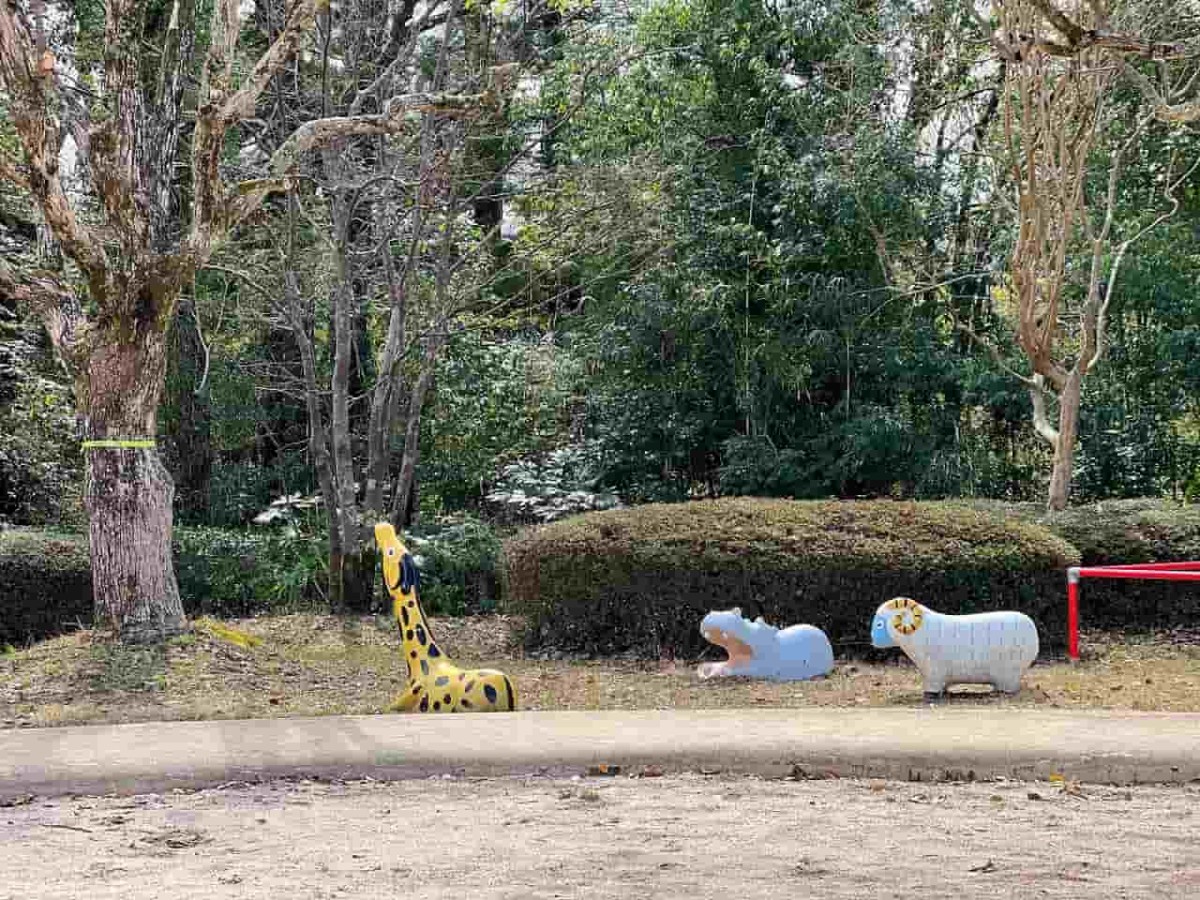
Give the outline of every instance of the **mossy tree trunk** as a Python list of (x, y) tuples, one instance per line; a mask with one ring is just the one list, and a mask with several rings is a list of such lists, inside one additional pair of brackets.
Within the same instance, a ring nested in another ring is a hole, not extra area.
[[(122, 447), (102, 444), (87, 449), (85, 503), (88, 512), (96, 622), (115, 628), (123, 639), (137, 641), (158, 639), (184, 630), (185, 619), (175, 575), (171, 548), (174, 484), (154, 447)], [(152, 441), (157, 431), (157, 409), (165, 380), (166, 340), (156, 321), (138, 322), (132, 335), (113, 328), (95, 333), (93, 348), (80, 375), (79, 389), (86, 412), (85, 439), (95, 442)], [(174, 300), (158, 298), (169, 309)]]

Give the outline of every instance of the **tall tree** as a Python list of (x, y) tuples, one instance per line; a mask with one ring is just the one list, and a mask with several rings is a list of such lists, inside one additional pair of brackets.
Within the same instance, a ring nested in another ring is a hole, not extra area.
[[(1050, 509), (1064, 509), (1069, 498), (1077, 441), (1084, 380), (1107, 352), (1107, 318), (1121, 268), (1131, 246), (1178, 211), (1177, 190), (1200, 160), (1169, 165), (1162, 183), (1162, 205), (1147, 219), (1116, 221), (1124, 169), (1154, 117), (1178, 122), (1185, 113), (1158, 97), (1146, 110), (1116, 101), (1120, 72), (1130, 73), (1141, 87), (1146, 80), (1124, 56), (1133, 52), (1166, 61), (1184, 53), (1179, 44), (1148, 39), (1114, 26), (1107, 0), (1007, 0), (993, 5), (997, 26), (992, 39), (1005, 68), (1004, 125), (1010, 174), (1018, 200), (1017, 234), (1010, 262), (1016, 311), (1016, 337), (1032, 369), (1029, 383), (1037, 432), (1052, 446), (1054, 455), (1047, 501)], [(1047, 408), (1057, 401), (1057, 415)]]
[[(254, 115), (262, 93), (302, 47), (325, 0), (291, 0), (278, 33), (258, 58), (235, 78), (242, 5), (236, 0), (214, 0), (208, 28), (209, 43), (201, 68), (192, 129), (187, 135), (186, 87), (193, 64), (193, 0), (175, 0), (166, 27), (153, 36), (147, 26), (158, 5), (147, 0), (109, 0), (105, 5), (102, 63), (95, 91), (86, 103), (75, 102), (84, 93), (58, 65), (44, 34), (41, 1), (0, 0), (0, 94), (21, 144), (22, 159), (0, 158), (0, 177), (29, 191), (68, 265), (33, 270), (0, 262), (0, 295), (27, 304), (40, 313), (59, 353), (72, 371), (87, 453), (86, 491), (97, 616), (127, 639), (156, 639), (182, 629), (184, 617), (171, 559), (172, 482), (153, 445), (167, 366), (167, 334), (184, 287), (236, 227), (253, 215), (271, 193), (284, 187), (307, 152), (348, 136), (386, 133), (408, 127), (407, 116), (415, 110), (473, 108), (480, 98), (391, 97), (377, 113), (312, 119), (297, 126), (251, 180), (228, 184), (222, 169), (229, 132)], [(74, 204), (63, 187), (58, 160), (64, 137), (63, 109), (72, 111), (71, 125), (88, 168), (95, 207)], [(184, 226), (174, 227), (171, 193), (181, 186), (191, 205)], [(144, 64), (145, 42), (158, 37), (158, 65)], [(190, 136), (190, 161), (181, 165), (183, 137)]]

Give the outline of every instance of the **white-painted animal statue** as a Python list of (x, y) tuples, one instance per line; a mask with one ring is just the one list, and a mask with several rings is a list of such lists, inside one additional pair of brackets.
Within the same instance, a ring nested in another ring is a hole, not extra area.
[(832, 646), (822, 630), (807, 624), (795, 625), (782, 630), (767, 624), (761, 616), (752, 622), (742, 616), (740, 608), (710, 612), (702, 619), (700, 630), (706, 640), (725, 649), (729, 658), (723, 662), (702, 664), (697, 673), (702, 678), (721, 676), (742, 676), (774, 680), (804, 680), (828, 674), (834, 663)]
[(998, 690), (1009, 693), (1019, 692), (1022, 676), (1039, 654), (1039, 642), (1036, 624), (1027, 616), (1014, 610), (957, 616), (938, 613), (910, 598), (897, 597), (881, 605), (875, 614), (871, 630), (873, 646), (879, 648), (899, 646), (922, 672), (926, 695), (941, 695), (948, 686), (956, 684), (989, 684)]

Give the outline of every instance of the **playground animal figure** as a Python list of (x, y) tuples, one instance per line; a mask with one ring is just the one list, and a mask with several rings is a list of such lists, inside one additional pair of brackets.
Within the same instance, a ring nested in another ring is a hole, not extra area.
[(832, 669), (834, 660), (831, 644), (822, 630), (807, 624), (795, 625), (782, 630), (767, 624), (761, 616), (752, 622), (742, 616), (740, 608), (725, 611), (712, 611), (701, 621), (700, 630), (706, 640), (725, 649), (729, 658), (723, 662), (702, 664), (696, 674), (705, 679), (717, 676), (743, 676), (774, 680), (803, 680), (825, 675)]
[(1039, 642), (1036, 624), (1027, 616), (1014, 610), (957, 616), (938, 613), (907, 597), (896, 597), (880, 606), (874, 617), (871, 630), (873, 647), (880, 648), (899, 646), (922, 672), (925, 695), (939, 696), (952, 684), (989, 684), (998, 690), (1009, 693), (1019, 692), (1022, 676), (1039, 654)]
[(381, 554), (384, 579), (393, 601), (394, 615), (402, 634), (408, 681), (405, 690), (394, 699), (391, 709), (404, 712), (465, 712), (510, 711), (516, 709), (517, 695), (508, 677), (500, 671), (487, 669), (470, 670), (459, 668), (446, 657), (435, 640), (423, 611), (418, 594), (419, 576), (414, 560), (389, 523), (381, 522), (375, 525), (376, 542)]

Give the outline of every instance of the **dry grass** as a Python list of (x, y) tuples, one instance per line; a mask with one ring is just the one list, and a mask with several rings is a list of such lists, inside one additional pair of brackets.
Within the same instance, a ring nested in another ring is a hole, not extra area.
[[(262, 641), (244, 647), (217, 628), (199, 629), (160, 648), (128, 648), (108, 642), (88, 631), (62, 637), (0, 657), (0, 727), (163, 720), (380, 713), (402, 686), (403, 674), (395, 626), (383, 619), (296, 615), (225, 623)], [(692, 666), (621, 661), (534, 660), (524, 657), (514, 639), (515, 620), (493, 617), (437, 621), (438, 640), (462, 663), (503, 667), (515, 680), (523, 709), (618, 709), (912, 705), (923, 702), (919, 676), (905, 660), (887, 664), (840, 663), (829, 678), (812, 682), (777, 684), (736, 679), (699, 682)], [(961, 689), (945, 701), (952, 704), (1200, 711), (1200, 645), (1162, 637), (1138, 640), (1095, 634), (1084, 636), (1089, 653), (1081, 664), (1050, 663), (1034, 666), (1017, 696), (993, 695), (985, 689)]]

